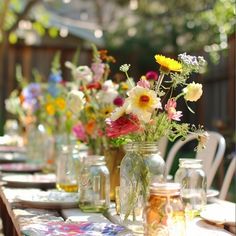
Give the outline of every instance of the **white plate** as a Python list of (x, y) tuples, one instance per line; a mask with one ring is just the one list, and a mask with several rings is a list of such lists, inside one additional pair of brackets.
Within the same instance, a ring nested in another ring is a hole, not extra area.
[(207, 198), (210, 198), (215, 197), (219, 195), (219, 191), (217, 190), (212, 189), (208, 189), (207, 192)]
[(7, 183), (9, 186), (16, 187), (31, 187), (48, 188), (52, 188), (55, 186), (56, 178), (55, 174), (18, 174), (16, 175), (7, 175), (2, 177), (2, 181)]
[(71, 193), (55, 191), (50, 191), (46, 192), (42, 191), (40, 192), (35, 193), (37, 194), (31, 194), (27, 195), (17, 196), (17, 200), (23, 205), (27, 207), (41, 208), (46, 209), (56, 209), (73, 208), (78, 207), (78, 203), (79, 199), (78, 193)]
[(205, 210), (203, 210), (200, 214), (201, 217), (206, 220), (210, 222), (212, 222), (216, 224), (223, 224), (234, 225), (235, 227), (236, 217), (236, 204), (234, 207), (216, 204), (210, 204), (212, 205), (207, 205)]

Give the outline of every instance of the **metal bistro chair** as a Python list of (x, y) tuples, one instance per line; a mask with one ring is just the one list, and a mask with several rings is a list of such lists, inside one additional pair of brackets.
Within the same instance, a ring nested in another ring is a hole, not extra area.
[[(203, 168), (207, 175), (207, 186), (209, 189), (211, 185), (217, 170), (223, 158), (225, 151), (226, 145), (224, 137), (220, 134), (216, 132), (212, 131), (208, 131), (209, 137), (208, 141), (206, 145), (206, 148), (196, 153), (196, 157), (197, 159), (201, 159), (203, 162)], [(174, 144), (168, 154), (166, 160), (166, 170), (165, 175), (167, 176), (169, 173), (171, 169), (173, 162), (174, 159), (178, 151), (186, 144), (192, 141), (197, 139), (197, 135), (193, 134), (191, 134), (187, 136), (185, 140), (181, 140), (181, 139), (174, 143)]]
[(229, 165), (225, 176), (224, 179), (220, 192), (219, 197), (220, 199), (225, 200), (226, 197), (231, 183), (232, 179), (235, 174), (236, 168), (236, 154), (234, 154), (232, 159)]

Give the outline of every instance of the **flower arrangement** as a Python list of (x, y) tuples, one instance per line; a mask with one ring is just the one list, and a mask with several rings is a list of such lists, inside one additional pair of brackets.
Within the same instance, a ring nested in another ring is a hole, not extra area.
[(71, 68), (76, 86), (69, 92), (67, 102), (69, 108), (73, 115), (77, 117), (78, 122), (73, 128), (73, 132), (79, 141), (87, 144), (91, 153), (96, 154), (103, 154), (104, 150), (108, 148), (109, 144), (109, 139), (106, 135), (105, 129), (106, 127), (105, 120), (115, 108), (123, 105), (124, 98), (123, 100), (124, 93), (128, 87), (124, 82), (119, 84), (114, 82), (109, 78), (110, 68), (110, 63), (114, 63), (115, 59), (111, 56), (109, 56), (105, 50), (99, 51), (93, 45), (93, 60), (91, 67), (85, 66), (76, 66), (69, 62), (66, 63), (67, 67)]
[(36, 75), (35, 81), (28, 83), (26, 79), (23, 76), (21, 72), (21, 68), (17, 65), (16, 72), (17, 70), (16, 77), (18, 84), (18, 88), (12, 91), (10, 95), (5, 101), (5, 106), (7, 111), (12, 114), (16, 116), (23, 127), (25, 127), (33, 123), (38, 119), (37, 114), (39, 113), (40, 107), (40, 98), (42, 95), (42, 84), (41, 84)]
[[(160, 65), (159, 76), (156, 71), (150, 71), (144, 76), (135, 84), (131, 79), (128, 73), (130, 66), (126, 64), (121, 66), (120, 70), (124, 72), (131, 85), (131, 89), (127, 92), (127, 96), (124, 101), (123, 105), (115, 109), (113, 113), (106, 119), (106, 133), (108, 137), (112, 139), (115, 144), (128, 143), (127, 148), (127, 153), (120, 165), (120, 183), (120, 216), (124, 222), (128, 221), (129, 225), (133, 222), (138, 221), (142, 222), (142, 217), (143, 207), (147, 199), (150, 181), (154, 180), (157, 182), (164, 181), (164, 163), (163, 159), (158, 153), (157, 142), (164, 136), (173, 141), (180, 137), (184, 138), (190, 133), (198, 133), (199, 141), (198, 149), (204, 146), (207, 135), (202, 126), (196, 126), (185, 123), (181, 123), (182, 111), (178, 110), (177, 106), (180, 98), (183, 98), (189, 110), (193, 112), (188, 103), (198, 101), (202, 94), (202, 84), (188, 81), (191, 74), (201, 72), (206, 63), (203, 57), (198, 57), (187, 55), (186, 53), (178, 55), (178, 61), (161, 55), (155, 55), (156, 62)], [(137, 227), (137, 222), (132, 226)]]
[[(196, 127), (187, 123), (180, 123), (182, 115), (182, 111), (177, 111), (177, 105), (180, 98), (183, 98), (189, 110), (193, 112), (188, 103), (197, 101), (203, 93), (201, 83), (188, 82), (189, 77), (193, 72), (198, 73), (204, 69), (206, 63), (203, 57), (197, 57), (188, 55), (185, 53), (178, 56), (179, 61), (160, 55), (155, 55), (156, 62), (160, 65), (160, 74), (154, 71), (150, 71), (138, 81), (136, 85), (131, 81), (132, 87), (127, 93), (127, 96), (122, 106), (116, 109), (106, 121), (107, 125), (106, 130), (107, 136), (114, 139), (114, 140), (121, 139), (125, 142), (131, 141), (154, 142), (158, 141), (161, 137), (166, 136), (172, 141), (180, 137), (186, 137), (187, 134), (195, 132), (199, 134), (199, 141), (204, 140), (202, 137), (206, 135), (202, 127), (203, 126)], [(126, 74), (128, 80), (130, 80), (128, 73), (130, 65), (125, 64), (120, 67), (120, 70)], [(175, 91), (180, 87), (182, 88), (178, 95)], [(199, 142), (200, 147), (204, 146), (203, 142)]]
[(56, 135), (58, 134), (62, 135), (66, 134), (68, 139), (71, 133), (74, 120), (71, 113), (68, 108), (66, 101), (67, 94), (70, 88), (69, 82), (63, 80), (61, 73), (60, 66), (60, 52), (56, 53), (52, 62), (51, 71), (47, 83), (42, 84), (44, 85), (43, 95), (40, 99), (40, 104), (41, 108), (40, 119), (41, 122), (45, 127), (48, 133), (52, 135)]

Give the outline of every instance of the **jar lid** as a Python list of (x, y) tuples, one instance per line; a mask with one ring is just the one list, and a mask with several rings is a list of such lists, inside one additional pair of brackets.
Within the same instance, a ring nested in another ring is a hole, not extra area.
[(106, 164), (105, 159), (105, 157), (100, 155), (89, 155), (85, 157), (84, 156), (84, 160), (83, 158), (85, 164), (90, 165), (102, 165)]
[(144, 151), (158, 151), (158, 143), (156, 142), (131, 142), (127, 143), (124, 147), (126, 151), (131, 151), (135, 150)]
[(179, 161), (179, 166), (182, 167), (195, 168), (193, 167), (197, 168), (202, 167), (202, 162), (204, 162), (200, 159), (184, 158), (180, 158)]
[(181, 185), (178, 183), (157, 183), (155, 182), (150, 185), (150, 193), (156, 195), (161, 195), (165, 196), (174, 195), (179, 195), (180, 193)]

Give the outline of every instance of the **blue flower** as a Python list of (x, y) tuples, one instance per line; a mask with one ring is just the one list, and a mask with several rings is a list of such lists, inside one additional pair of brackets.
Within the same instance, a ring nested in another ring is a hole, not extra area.
[(51, 96), (53, 97), (57, 97), (59, 95), (60, 91), (57, 85), (58, 84), (52, 83), (50, 83), (48, 87), (48, 91)]
[(49, 76), (49, 83), (60, 83), (62, 80), (61, 71), (55, 73), (51, 73)]

